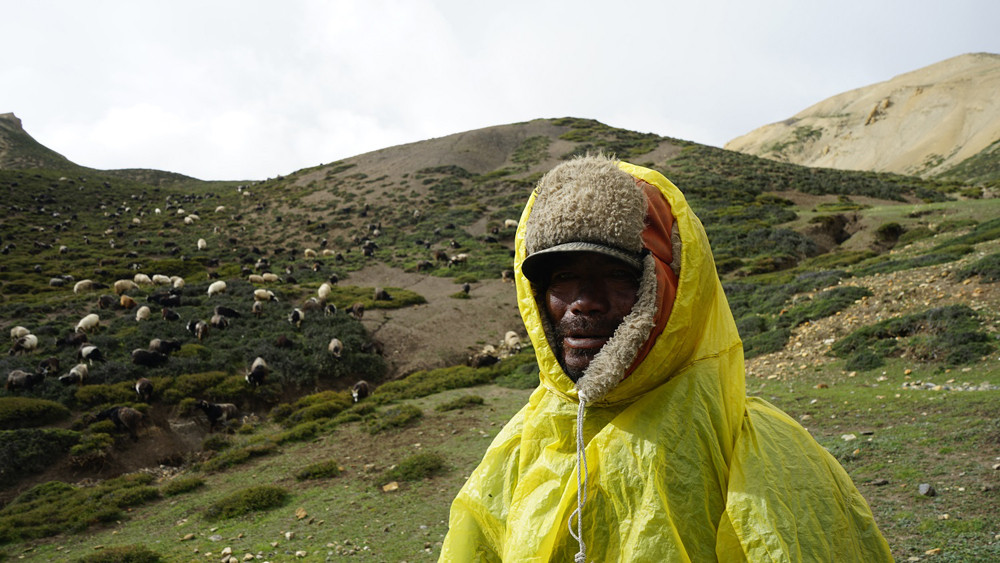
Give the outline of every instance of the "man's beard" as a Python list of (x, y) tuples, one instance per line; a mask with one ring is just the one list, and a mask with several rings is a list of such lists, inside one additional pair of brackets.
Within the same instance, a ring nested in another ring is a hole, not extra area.
[[(565, 337), (571, 335), (586, 335), (590, 336), (599, 335), (612, 336), (620, 323), (620, 320), (602, 318), (596, 319), (588, 317), (566, 316), (557, 324), (553, 327), (556, 357), (564, 371), (571, 380), (576, 382), (583, 376), (593, 359), (604, 348), (592, 349), (566, 348), (564, 344)], [(585, 360), (583, 367), (568, 365), (572, 363), (577, 364)], [(576, 361), (568, 362), (567, 354)]]

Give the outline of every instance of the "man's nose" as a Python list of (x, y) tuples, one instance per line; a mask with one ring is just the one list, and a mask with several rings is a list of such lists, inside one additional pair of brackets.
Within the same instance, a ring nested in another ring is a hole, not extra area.
[(571, 311), (577, 315), (590, 315), (604, 313), (609, 309), (609, 303), (606, 288), (598, 280), (590, 279), (582, 279), (579, 284), (575, 295), (570, 307)]

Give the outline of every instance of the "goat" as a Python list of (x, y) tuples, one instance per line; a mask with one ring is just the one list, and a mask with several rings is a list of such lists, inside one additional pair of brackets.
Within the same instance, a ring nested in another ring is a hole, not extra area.
[(234, 309), (220, 305), (215, 307), (214, 310), (215, 315), (218, 315), (230, 318), (240, 318), (241, 314)]
[(114, 296), (110, 295), (101, 295), (98, 299), (97, 304), (99, 309), (110, 309), (116, 306), (118, 300)]
[(155, 338), (149, 342), (148, 350), (164, 354), (168, 354), (180, 350), (182, 346), (181, 342), (176, 340), (167, 340)]
[(89, 375), (89, 369), (87, 364), (80, 363), (73, 367), (67, 374), (63, 375), (58, 378), (59, 382), (64, 385), (77, 384), (83, 384)]
[(209, 429), (210, 433), (219, 423), (224, 423), (228, 420), (233, 419), (238, 415), (238, 409), (233, 403), (222, 403), (218, 404), (209, 402), (204, 400), (199, 400), (195, 406), (204, 412), (209, 421)]
[(363, 318), (365, 310), (364, 302), (357, 302), (352, 304), (348, 310), (349, 314), (354, 318), (359, 321)]
[(22, 370), (13, 370), (8, 374), (5, 387), (9, 391), (20, 389), (30, 390), (34, 385), (43, 381), (45, 376), (40, 373), (29, 373)]
[(180, 320), (180, 315), (176, 312), (171, 309), (164, 307), (161, 312), (162, 319), (169, 321), (173, 321)]
[(36, 369), (36, 373), (40, 373), (44, 376), (52, 375), (59, 371), (60, 361), (58, 357), (52, 356), (41, 361)]
[(289, 314), (288, 319), (289, 322), (298, 328), (300, 328), (305, 315), (304, 311), (298, 308), (296, 308)]
[(72, 347), (77, 348), (88, 341), (88, 337), (85, 333), (71, 332), (61, 338), (57, 338), (55, 343), (57, 347), (61, 348), (66, 347)]
[(375, 287), (373, 294), (373, 300), (376, 301), (382, 300), (383, 301), (388, 301), (392, 300), (391, 295), (384, 289), (380, 287)]
[(255, 301), (252, 306), (251, 312), (258, 318), (262, 317), (263, 311), (263, 303), (259, 301)]
[(371, 391), (369, 383), (364, 380), (359, 380), (353, 385), (351, 390), (353, 401), (356, 403), (369, 396)]
[(138, 378), (134, 387), (140, 401), (145, 403), (149, 403), (152, 397), (154, 388), (152, 382), (146, 378)]
[(210, 319), (209, 323), (213, 328), (220, 329), (224, 329), (228, 327), (230, 322), (227, 317), (219, 314), (214, 314)]
[(186, 329), (198, 338), (199, 341), (204, 340), (209, 335), (209, 325), (203, 321), (199, 320), (192, 320), (187, 323)]
[(104, 361), (103, 353), (101, 351), (97, 346), (86, 344), (79, 349), (77, 355), (77, 359), (81, 361), (85, 361), (89, 364), (92, 365), (94, 361)]
[(145, 367), (157, 367), (165, 364), (169, 360), (167, 355), (156, 351), (141, 349), (134, 349), (131, 353), (132, 364), (139, 365)]
[(121, 295), (120, 300), (120, 304), (121, 308), (125, 309), (130, 310), (136, 307), (137, 305), (136, 301), (131, 297), (127, 295)]
[(263, 384), (269, 372), (268, 366), (265, 360), (261, 357), (257, 357), (253, 362), (248, 372), (246, 373), (245, 378), (247, 382), (255, 387), (258, 387)]
[(138, 440), (138, 430), (144, 416), (139, 410), (124, 406), (115, 406), (100, 412), (95, 417), (94, 421), (111, 420), (119, 431), (127, 431), (134, 442)]

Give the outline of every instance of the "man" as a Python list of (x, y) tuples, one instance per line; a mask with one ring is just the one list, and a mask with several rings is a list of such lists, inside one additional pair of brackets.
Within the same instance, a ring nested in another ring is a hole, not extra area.
[(742, 345), (718, 277), (704, 229), (677, 188), (657, 172), (600, 156), (588, 156), (563, 163), (544, 176), (526, 205), (516, 238), (515, 274), (520, 310), (537, 355), (541, 383), (524, 407), (501, 431), (452, 505), (449, 531), (442, 549), (441, 561), (892, 561), (891, 554), (866, 503), (840, 465), (793, 420), (765, 401), (745, 396)]

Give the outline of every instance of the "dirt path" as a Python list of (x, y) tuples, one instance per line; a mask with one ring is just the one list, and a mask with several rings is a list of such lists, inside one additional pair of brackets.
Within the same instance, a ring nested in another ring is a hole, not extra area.
[(469, 300), (451, 297), (461, 289), (452, 279), (407, 272), (380, 264), (376, 264), (351, 274), (340, 283), (362, 286), (395, 287), (415, 292), (426, 298), (427, 304), (391, 310), (374, 309), (365, 312), (362, 323), (384, 346), (384, 354), (394, 375), (405, 375), (415, 371), (464, 363), (470, 352), (480, 349), (486, 344), (498, 345), (506, 332), (512, 330), (525, 337), (524, 327), (517, 309), (514, 283), (492, 279), (473, 283)]

